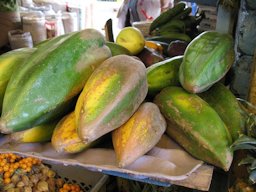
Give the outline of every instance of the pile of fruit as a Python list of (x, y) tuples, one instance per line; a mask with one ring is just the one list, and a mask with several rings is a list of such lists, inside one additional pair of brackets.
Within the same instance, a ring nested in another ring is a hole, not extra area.
[(0, 190), (4, 192), (64, 192), (81, 192), (80, 187), (76, 184), (65, 183), (64, 179), (56, 178), (57, 174), (47, 166), (43, 164), (39, 159), (31, 157), (23, 157), (10, 153), (5, 154), (0, 154)]
[[(232, 92), (220, 82), (225, 76), (234, 62), (234, 42), (232, 36), (212, 31), (206, 31), (196, 36), (192, 41), (188, 41), (184, 52), (180, 55), (165, 57), (161, 61), (147, 64), (140, 56), (148, 43), (139, 30), (133, 27), (121, 29), (115, 42), (106, 42), (104, 36), (98, 31), (94, 29), (85, 29), (81, 31), (57, 37), (44, 42), (32, 49), (19, 49), (0, 56), (0, 62), (0, 81), (0, 99), (1, 107), (0, 130), (4, 137), (5, 142), (43, 142), (50, 141), (55, 150), (60, 153), (77, 153), (94, 146), (108, 134), (111, 133), (113, 146), (116, 154), (116, 159), (118, 167), (126, 167), (153, 148), (160, 139), (163, 134), (167, 134), (193, 156), (222, 169), (228, 171), (232, 162), (233, 154), (230, 146), (243, 131), (245, 120), (241, 113), (239, 104)], [(176, 5), (182, 8), (177, 14), (184, 14), (188, 12), (182, 5)], [(151, 31), (160, 28), (153, 21)], [(161, 52), (161, 47), (156, 44), (155, 48)]]
[[(200, 33), (198, 27), (204, 16), (203, 12), (198, 13), (194, 16), (191, 15), (192, 7), (186, 7), (186, 3), (180, 2), (173, 7), (169, 9), (161, 14), (154, 20), (152, 22), (148, 31), (149, 34), (146, 39), (145, 44), (143, 43), (144, 39), (137, 33), (131, 28), (127, 27), (122, 33), (118, 35), (116, 40), (118, 44), (123, 45), (130, 50), (132, 54), (136, 54), (142, 60), (147, 67), (157, 62), (165, 60), (165, 58), (172, 57), (179, 55), (183, 55), (188, 43)], [(136, 44), (131, 44), (132, 40), (137, 42), (136, 48), (131, 46)]]

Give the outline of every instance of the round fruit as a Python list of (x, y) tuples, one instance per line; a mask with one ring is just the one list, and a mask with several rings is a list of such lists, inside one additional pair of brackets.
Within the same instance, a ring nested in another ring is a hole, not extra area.
[(139, 53), (143, 49), (145, 44), (145, 40), (143, 35), (140, 30), (134, 27), (125, 27), (119, 32), (116, 39), (116, 43), (126, 48), (130, 51), (132, 55), (135, 55)]

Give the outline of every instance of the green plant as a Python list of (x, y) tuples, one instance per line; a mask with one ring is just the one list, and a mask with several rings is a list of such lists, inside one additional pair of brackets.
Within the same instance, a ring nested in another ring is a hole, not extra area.
[(247, 169), (249, 173), (249, 183), (254, 184), (256, 183), (256, 139), (248, 136), (246, 135), (241, 135), (231, 146), (234, 151), (237, 150), (248, 150), (248, 154), (247, 157), (241, 160), (238, 165), (247, 165)]
[(243, 109), (243, 114), (246, 119), (245, 128), (245, 129), (244, 133), (240, 135), (238, 139), (231, 145), (231, 147), (233, 151), (240, 150), (246, 150), (247, 154), (247, 157), (241, 160), (238, 165), (246, 165), (249, 176), (248, 181), (251, 185), (256, 183), (256, 115), (255, 110), (256, 112), (256, 107), (247, 101), (242, 99), (237, 99), (239, 100), (241, 104), (241, 108)]

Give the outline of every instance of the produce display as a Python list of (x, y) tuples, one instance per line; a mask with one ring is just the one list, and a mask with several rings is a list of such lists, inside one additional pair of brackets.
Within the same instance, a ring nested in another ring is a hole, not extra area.
[(142, 62), (132, 57), (124, 55), (118, 55), (105, 60), (95, 71), (88, 80), (81, 94), (80, 94), (75, 107), (75, 114), (77, 129), (79, 135), (83, 142), (88, 143), (93, 141), (119, 127), (127, 121), (138, 108), (145, 98), (147, 93), (147, 89), (146, 68)]
[(167, 120), (167, 134), (173, 138), (188, 151), (193, 155), (198, 158), (222, 168), (227, 171), (232, 163), (232, 153), (229, 147), (232, 142), (231, 138), (226, 126), (214, 109), (197, 95), (186, 92), (182, 87), (166, 87), (156, 96), (154, 102), (159, 106), (160, 110)]
[[(152, 22), (149, 28), (149, 35), (145, 38), (146, 40), (144, 49), (137, 55), (144, 63), (148, 67), (165, 59), (171, 57), (183, 55), (186, 48), (189, 42), (201, 33), (198, 30), (198, 26), (201, 21), (204, 17), (202, 13), (195, 16), (191, 16), (191, 7), (186, 7), (185, 3), (181, 2), (176, 4), (173, 8), (169, 9), (161, 14), (156, 18)], [(160, 44), (162, 48), (158, 48)]]
[[(96, 146), (107, 134), (111, 135), (117, 165), (122, 168), (127, 167), (154, 147), (164, 133), (174, 140), (194, 157), (226, 171), (230, 169), (233, 158), (233, 151), (229, 146), (244, 132), (245, 120), (241, 112), (241, 108), (233, 93), (221, 83), (221, 79), (225, 76), (234, 62), (234, 42), (232, 36), (212, 31), (198, 32), (196, 26), (200, 23), (201, 16), (191, 16), (191, 7), (185, 8), (185, 3), (179, 3), (172, 8), (163, 13), (153, 21), (150, 27), (150, 37), (144, 38), (139, 30), (134, 27), (123, 28), (117, 36), (116, 42), (107, 42), (102, 34), (94, 29), (87, 29), (61, 36), (45, 41), (35, 48), (23, 51), (19, 55), (14, 51), (0, 56), (0, 71), (6, 71), (9, 77), (0, 75), (0, 104), (2, 108), (0, 122), (0, 131), (3, 135), (2, 143), (50, 142), (57, 153), (74, 154)], [(10, 59), (11, 63), (6, 67), (5, 63)], [(10, 72), (9, 68), (15, 69)]]
[(46, 165), (43, 164), (39, 159), (31, 157), (23, 157), (10, 153), (6, 153), (4, 154), (0, 154), (0, 158), (1, 162), (0, 167), (0, 190), (3, 192), (14, 192), (18, 191), (27, 192), (80, 192), (81, 190), (79, 185), (70, 183), (66, 183), (62, 178), (57, 177), (57, 173), (51, 169)]
[(153, 35), (154, 36), (149, 37), (148, 39), (156, 41), (164, 41), (168, 43), (169, 43), (175, 40), (181, 40), (186, 42), (190, 42), (194, 37), (198, 35), (197, 25), (199, 24), (203, 17), (202, 13), (201, 15), (195, 16), (190, 15), (192, 10), (191, 7), (186, 7), (186, 3), (180, 2), (175, 5), (172, 9), (169, 9), (161, 14), (160, 15), (160, 16), (153, 20), (152, 24), (150, 26), (149, 33)]
[(27, 61), (24, 66), (15, 71), (10, 80), (6, 89), (0, 123), (2, 133), (9, 133), (24, 130), (51, 120), (64, 114), (65, 112), (70, 110), (71, 103), (74, 102), (73, 98), (81, 91), (86, 81), (95, 68), (104, 60), (112, 55), (104, 42), (104, 38), (102, 34), (93, 29), (87, 29), (80, 32), (71, 34), (62, 38), (57, 38), (47, 42), (37, 49)]

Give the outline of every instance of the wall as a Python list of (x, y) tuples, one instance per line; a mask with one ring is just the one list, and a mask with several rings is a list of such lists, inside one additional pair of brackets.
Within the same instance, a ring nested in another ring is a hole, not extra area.
[(253, 59), (253, 55), (255, 51), (256, 47), (256, 0), (241, 0), (241, 3), (238, 18), (236, 32), (235, 37), (236, 40), (235, 45), (236, 53), (237, 59), (236, 57), (236, 62), (232, 69), (231, 80), (232, 78), (231, 87), (232, 91), (240, 98), (247, 99), (250, 82), (251, 72)]

